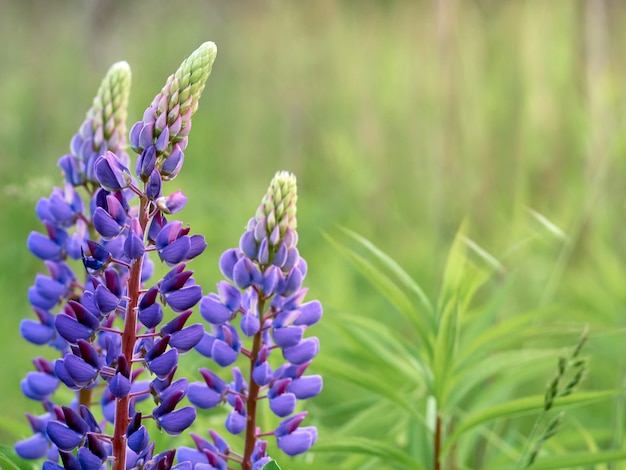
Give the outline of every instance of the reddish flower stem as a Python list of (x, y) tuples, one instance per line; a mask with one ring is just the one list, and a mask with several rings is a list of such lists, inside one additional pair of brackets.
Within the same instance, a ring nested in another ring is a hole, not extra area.
[[(242, 465), (242, 470), (251, 470), (252, 466), (251, 457), (257, 440), (256, 429), (256, 420), (257, 404), (260, 387), (255, 381), (253, 377), (254, 366), (260, 350), (262, 346), (262, 330), (260, 329), (255, 335), (253, 341), (253, 346), (249, 356), (250, 360), (249, 386), (246, 410), (246, 417), (247, 421), (245, 437), (245, 447)], [(263, 312), (266, 298), (259, 297), (258, 308), (259, 318), (263, 318)]]
[[(122, 353), (128, 360), (130, 371), (132, 376), (133, 354), (136, 340), (137, 326), (137, 309), (141, 287), (142, 258), (133, 261), (130, 268), (130, 274), (128, 284), (128, 300), (122, 337)], [(113, 441), (113, 470), (126, 470), (126, 452), (127, 442), (126, 431), (130, 422), (128, 414), (130, 401), (130, 394), (116, 400), (116, 408)], [(141, 228), (144, 233), (148, 222), (147, 201), (145, 197), (140, 198), (139, 220)]]

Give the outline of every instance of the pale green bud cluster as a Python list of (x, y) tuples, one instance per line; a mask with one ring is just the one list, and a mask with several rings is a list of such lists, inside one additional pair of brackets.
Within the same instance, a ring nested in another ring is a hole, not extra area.
[(102, 81), (93, 102), (93, 106), (88, 113), (88, 118), (93, 119), (94, 141), (94, 148), (100, 148), (103, 141), (107, 142), (108, 149), (123, 148), (125, 144), (127, 108), (131, 84), (131, 71), (127, 62), (121, 61), (112, 65)]
[(272, 180), (266, 193), (256, 213), (255, 217), (258, 223), (265, 219), (265, 226), (267, 234), (271, 234), (275, 227), (278, 225), (281, 240), (288, 228), (294, 233), (297, 228), (296, 210), (297, 198), (297, 190), (296, 177), (291, 173), (285, 171), (281, 171), (276, 174)]

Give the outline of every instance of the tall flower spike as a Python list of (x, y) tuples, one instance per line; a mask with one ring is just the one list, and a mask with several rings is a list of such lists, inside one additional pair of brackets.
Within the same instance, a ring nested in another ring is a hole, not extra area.
[[(297, 190), (295, 176), (287, 172), (278, 172), (272, 180), (255, 215), (249, 222), (237, 248), (227, 250), (220, 259), (220, 267), (223, 273), (233, 284), (223, 281), (217, 284), (218, 293), (208, 293), (200, 300), (200, 313), (211, 325), (212, 334), (206, 333), (196, 347), (197, 351), (224, 367), (233, 363), (241, 350), (249, 360), (246, 380), (237, 367), (232, 369), (236, 380), (229, 385), (225, 401), (233, 409), (226, 418), (225, 428), (232, 434), (245, 433), (245, 444), (241, 459), (242, 470), (257, 470), (268, 460), (265, 450), (266, 443), (258, 438), (274, 434), (278, 447), (291, 456), (306, 452), (317, 440), (317, 432), (314, 426), (297, 429), (307, 413), (302, 413), (289, 417), (296, 409), (297, 400), (313, 398), (322, 391), (323, 382), (319, 375), (306, 376), (302, 375), (319, 351), (319, 340), (315, 337), (305, 338), (306, 330), (319, 321), (322, 315), (322, 305), (317, 301), (303, 302), (308, 289), (301, 287), (308, 268), (297, 249), (296, 214)], [(211, 408), (223, 401), (223, 391), (215, 388), (212, 378), (203, 373), (206, 384), (195, 382), (190, 386), (190, 401), (199, 407)], [(257, 413), (261, 398), (268, 398), (270, 410), (276, 415), (287, 419), (273, 432), (262, 432), (257, 426)], [(268, 360), (271, 352), (279, 349), (286, 363), (274, 370)]]
[(118, 62), (111, 66), (101, 83), (93, 102), (92, 108), (87, 112), (86, 119), (79, 131), (73, 138), (70, 145), (71, 153), (59, 159), (59, 166), (63, 169), (67, 181), (75, 186), (90, 182), (97, 183), (94, 173), (94, 165), (97, 158), (108, 150), (118, 155), (124, 164), (128, 164), (128, 155), (124, 152), (125, 144), (127, 106), (131, 82), (131, 75), (130, 68), (126, 62)]
[(165, 85), (144, 113), (143, 120), (136, 123), (131, 130), (130, 137), (131, 148), (141, 155), (137, 163), (137, 174), (143, 181), (147, 182), (154, 167), (159, 170), (164, 180), (172, 179), (179, 173), (184, 157), (183, 152), (187, 145), (187, 139), (191, 126), (191, 119), (197, 108), (199, 100), (217, 53), (216, 45), (212, 42), (205, 42), (188, 57), (182, 63), (176, 72), (168, 78)]

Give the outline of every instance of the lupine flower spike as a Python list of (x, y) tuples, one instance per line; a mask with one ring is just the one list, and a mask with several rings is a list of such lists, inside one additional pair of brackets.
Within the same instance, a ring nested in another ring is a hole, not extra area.
[[(229, 385), (207, 369), (200, 369), (203, 381), (190, 383), (188, 399), (199, 408), (212, 408), (223, 402), (233, 407), (224, 424), (231, 434), (245, 433), (245, 446), (243, 453), (230, 455), (233, 450), (212, 430), (213, 445), (201, 438), (195, 438), (197, 449), (183, 448), (177, 459), (182, 463), (185, 459), (210, 465), (214, 468), (224, 468), (226, 460), (239, 461), (243, 470), (260, 469), (270, 460), (265, 451), (267, 444), (261, 437), (273, 435), (279, 448), (289, 456), (306, 452), (317, 440), (317, 432), (314, 426), (299, 427), (307, 412), (295, 413), (297, 401), (315, 397), (322, 390), (322, 377), (304, 374), (319, 350), (319, 340), (315, 337), (304, 338), (306, 330), (320, 320), (323, 309), (318, 301), (303, 302), (308, 289), (301, 286), (307, 272), (307, 263), (299, 256), (296, 214), (297, 191), (295, 177), (286, 171), (275, 175), (254, 217), (250, 220), (237, 248), (227, 250), (220, 258), (220, 269), (228, 281), (217, 283), (217, 292), (204, 296), (200, 302), (200, 313), (211, 326), (211, 333), (206, 333), (195, 349), (223, 367), (233, 364), (241, 354), (245, 356), (246, 370), (244, 375), (238, 367), (232, 367), (233, 381)], [(271, 412), (284, 419), (276, 429), (263, 432), (257, 426), (258, 407), (265, 396)], [(270, 354), (279, 350), (285, 363), (274, 369), (270, 364)]]
[[(180, 171), (193, 115), (216, 54), (215, 44), (208, 42), (198, 48), (168, 81), (130, 135), (131, 147), (141, 153), (135, 170), (141, 184), (134, 179), (125, 149), (125, 121), (130, 75), (127, 64), (118, 63), (107, 72), (86, 120), (70, 144), (71, 153), (58, 160), (65, 177), (65, 187), (54, 189), (50, 198), (38, 201), (36, 212), (45, 227), (45, 234), (32, 232), (27, 245), (34, 255), (44, 260), (49, 275), (38, 274), (28, 296), (37, 318), (24, 320), (19, 328), (24, 338), (34, 344), (51, 346), (59, 350), (62, 357), (51, 362), (39, 357), (33, 361), (36, 371), (28, 373), (21, 386), (25, 396), (42, 403), (44, 415), (27, 415), (34, 435), (16, 444), (15, 451), (26, 459), (48, 458), (42, 468), (97, 470), (111, 460), (114, 470), (137, 468), (167, 470), (173, 466), (175, 451), (156, 451), (144, 423), (152, 419), (159, 429), (176, 436), (189, 427), (197, 415), (194, 406), (179, 406), (188, 391), (188, 379), (174, 379), (179, 355), (190, 351), (203, 338), (203, 325), (187, 325), (192, 309), (203, 296), (186, 265), (207, 247), (202, 236), (192, 234), (181, 222), (164, 218), (182, 208), (187, 198), (179, 191), (165, 197), (162, 193), (162, 182), (173, 178)], [(149, 253), (154, 252), (171, 270), (161, 279), (147, 285), (153, 271)], [(63, 386), (75, 393), (71, 403), (57, 404), (56, 390)], [(75, 272), (67, 259), (82, 260), (86, 272)], [(163, 325), (164, 311), (169, 307), (177, 316)]]

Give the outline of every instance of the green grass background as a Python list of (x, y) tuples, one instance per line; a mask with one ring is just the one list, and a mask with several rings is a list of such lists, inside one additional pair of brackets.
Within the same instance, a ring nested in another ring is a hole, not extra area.
[[(626, 369), (626, 268), (625, 206), (626, 156), (626, 3), (608, 0), (340, 1), (124, 1), (105, 0), (52, 2), (0, 0), (0, 350), (0, 443), (7, 445), (29, 434), (23, 411), (38, 412), (34, 404), (21, 396), (19, 382), (41, 350), (20, 339), (19, 320), (32, 315), (25, 294), (41, 264), (24, 246), (30, 230), (40, 230), (33, 204), (61, 180), (56, 164), (84, 117), (102, 76), (113, 61), (128, 60), (134, 73), (128, 122), (132, 125), (182, 59), (205, 40), (216, 41), (219, 54), (196, 114), (182, 174), (165, 190), (183, 189), (190, 199), (181, 217), (208, 240), (208, 251), (193, 263), (197, 280), (209, 289), (220, 279), (216, 261), (223, 250), (235, 244), (276, 170), (294, 171), (298, 177), (300, 252), (309, 262), (309, 297), (322, 300), (328, 325), (317, 327), (325, 360), (332, 360), (342, 349), (331, 325), (347, 312), (385, 321), (392, 330), (403, 325), (387, 303), (322, 236), (343, 226), (362, 234), (398, 261), (434, 297), (438, 289), (446, 253), (463, 218), (469, 220), (468, 236), (502, 263), (501, 282), (496, 280), (478, 295), (489, 299), (507, 282), (506, 301), (498, 316), (506, 317), (536, 306), (552, 306), (550, 319), (569, 326), (590, 323), (592, 334), (587, 352), (592, 358), (586, 389), (623, 387)], [(367, 390), (352, 388), (331, 376), (326, 378), (326, 391), (308, 405), (322, 430), (332, 431), (345, 416), (329, 411), (338, 401), (367, 396)], [(578, 412), (587, 427), (606, 432), (600, 446), (621, 449), (624, 444), (614, 431), (622, 426), (619, 399)], [(538, 380), (519, 393), (543, 393), (544, 382)], [(574, 344), (574, 333), (551, 346)], [(375, 365), (353, 363), (376, 376)], [(389, 437), (364, 428), (371, 438)]]

